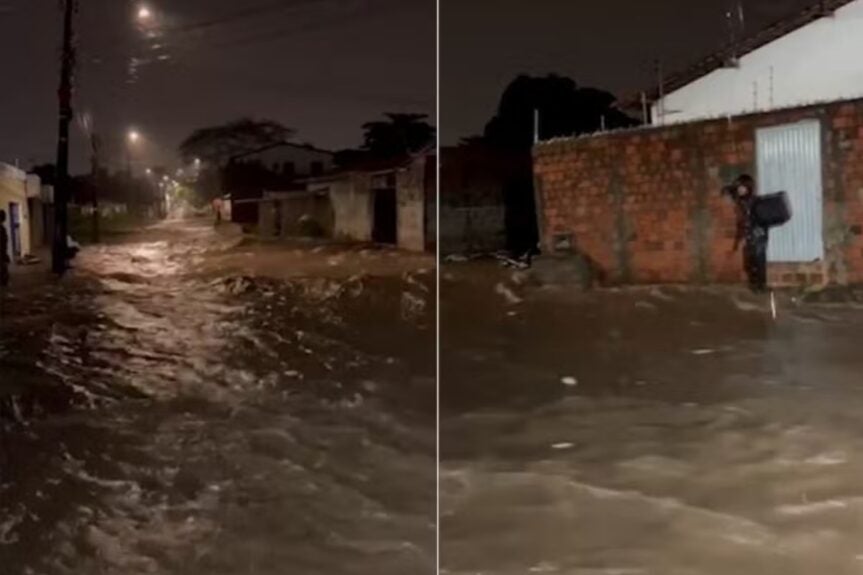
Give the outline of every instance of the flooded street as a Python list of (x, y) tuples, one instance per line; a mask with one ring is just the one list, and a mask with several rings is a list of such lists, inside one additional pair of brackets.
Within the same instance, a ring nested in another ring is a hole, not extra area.
[(435, 459), (434, 284), (433, 261), (413, 261), (393, 251), (325, 246), (260, 246), (212, 229), (207, 223), (175, 222), (156, 226), (116, 244), (89, 248), (75, 261), (76, 271), (63, 281), (14, 292), (4, 305), (0, 339), (0, 573), (6, 574), (432, 574), (435, 566)]
[(587, 293), (533, 284), (530, 276), (478, 263), (442, 267), (441, 476), (441, 517), (442, 573), (465, 575), (520, 575), (531, 573), (582, 575), (863, 574), (863, 388), (861, 384), (863, 309), (859, 304), (801, 304), (786, 296), (779, 298), (776, 322), (771, 317), (768, 301), (731, 289), (638, 288)]

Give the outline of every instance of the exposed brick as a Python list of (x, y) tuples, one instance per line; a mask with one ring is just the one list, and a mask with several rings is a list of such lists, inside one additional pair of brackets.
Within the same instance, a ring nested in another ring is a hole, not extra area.
[[(578, 246), (612, 277), (623, 277), (616, 238), (622, 237), (632, 281), (688, 282), (706, 269), (709, 282), (740, 282), (744, 276), (739, 254), (729, 255), (735, 224), (733, 205), (718, 192), (726, 180), (744, 171), (753, 172), (756, 161), (755, 133), (758, 128), (816, 118), (823, 120), (831, 144), (825, 147), (824, 213), (829, 222), (839, 218), (849, 232), (842, 244), (828, 248), (830, 259), (842, 261), (846, 277), (863, 279), (863, 100), (736, 118), (732, 121), (709, 121), (643, 131), (568, 140), (564, 145), (540, 146), (535, 150), (536, 176), (541, 180), (547, 232), (558, 227), (578, 230)], [(770, 265), (771, 279), (787, 285), (835, 280), (835, 275), (820, 264)], [(842, 200), (841, 210), (834, 202)]]

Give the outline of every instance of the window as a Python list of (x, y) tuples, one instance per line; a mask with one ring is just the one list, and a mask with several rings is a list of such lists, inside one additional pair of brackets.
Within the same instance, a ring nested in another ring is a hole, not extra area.
[(293, 177), (295, 174), (295, 164), (292, 162), (284, 162), (282, 165), (282, 171), (281, 169), (283, 175), (289, 177)]
[(311, 175), (315, 176), (322, 175), (324, 166), (322, 162), (318, 161), (311, 162)]

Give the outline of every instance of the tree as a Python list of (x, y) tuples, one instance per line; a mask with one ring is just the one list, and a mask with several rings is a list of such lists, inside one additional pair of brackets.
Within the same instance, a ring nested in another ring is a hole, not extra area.
[(435, 137), (435, 130), (427, 121), (427, 114), (411, 114), (385, 113), (386, 120), (369, 122), (363, 125), (364, 135), (364, 150), (368, 151), (372, 156), (384, 158), (393, 157), (419, 151), (433, 142)]
[(181, 157), (186, 164), (198, 159), (220, 166), (224, 165), (236, 156), (288, 141), (293, 135), (294, 131), (273, 120), (254, 120), (247, 117), (221, 125), (198, 129), (182, 142), (179, 149)]
[(53, 186), (56, 181), (56, 165), (52, 164), (43, 164), (32, 167), (31, 172), (39, 177), (42, 184)]
[(519, 76), (511, 82), (502, 95), (497, 113), (486, 126), (483, 138), (490, 143), (511, 148), (528, 149), (534, 144), (534, 132), (537, 112), (540, 139), (577, 135), (599, 131), (604, 125), (607, 130), (635, 126), (639, 123), (616, 108), (616, 99), (611, 93), (593, 88), (579, 88), (575, 81), (569, 78), (552, 74), (544, 77)]

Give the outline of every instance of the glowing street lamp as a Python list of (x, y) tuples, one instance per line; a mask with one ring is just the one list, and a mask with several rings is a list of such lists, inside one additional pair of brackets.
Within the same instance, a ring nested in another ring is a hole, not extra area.
[(131, 129), (127, 132), (126, 139), (128, 144), (126, 147), (126, 151), (127, 171), (131, 176), (132, 170), (132, 161), (133, 149), (137, 147), (142, 138), (141, 134), (135, 129)]
[(153, 14), (151, 9), (145, 5), (141, 5), (138, 10), (137, 17), (138, 21), (144, 23), (149, 22), (153, 18)]

